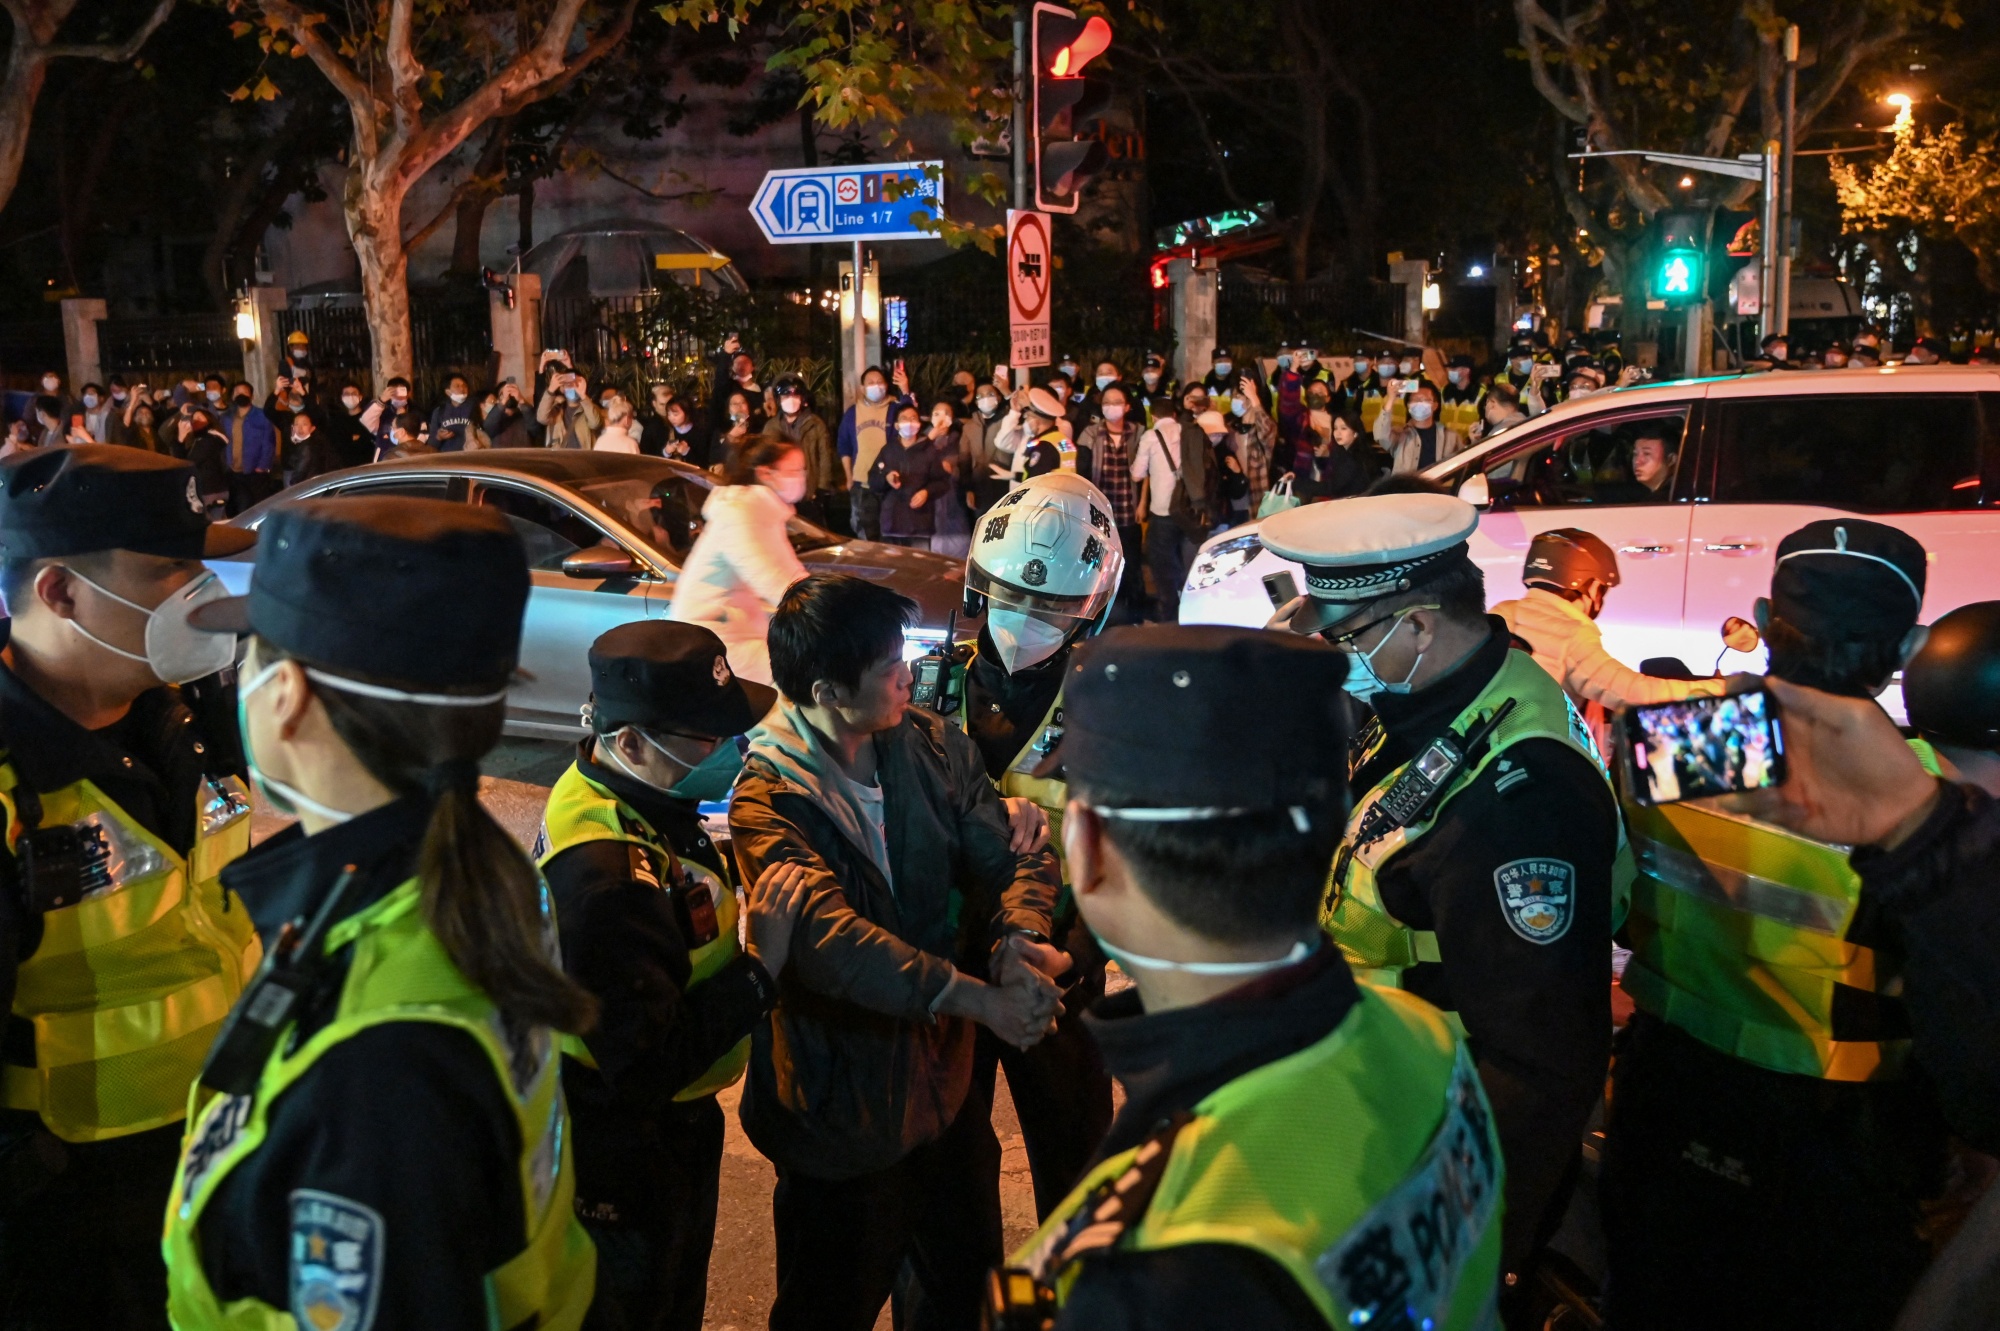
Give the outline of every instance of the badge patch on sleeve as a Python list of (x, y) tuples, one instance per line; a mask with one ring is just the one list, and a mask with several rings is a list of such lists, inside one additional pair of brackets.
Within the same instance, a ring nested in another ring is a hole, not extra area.
[(381, 1216), (371, 1208), (333, 1194), (303, 1189), (291, 1193), (292, 1245), (290, 1264), (290, 1307), (301, 1331), (366, 1331), (373, 1324), (381, 1292), (385, 1229)]
[(1533, 858), (1512, 861), (1495, 869), (1494, 879), (1502, 911), (1510, 927), (1522, 938), (1537, 945), (1555, 942), (1567, 932), (1574, 914), (1575, 869), (1568, 861)]

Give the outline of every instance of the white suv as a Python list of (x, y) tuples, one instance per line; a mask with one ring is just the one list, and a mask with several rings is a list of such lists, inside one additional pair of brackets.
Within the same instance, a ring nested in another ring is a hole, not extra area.
[[(1489, 603), (1519, 596), (1526, 546), (1539, 531), (1569, 526), (1593, 532), (1618, 552), (1622, 582), (1610, 595), (1600, 621), (1608, 650), (1629, 664), (1669, 655), (1704, 673), (1718, 662), (1720, 624), (1731, 615), (1750, 618), (1752, 601), (1768, 592), (1778, 542), (1812, 520), (1855, 514), (1901, 527), (1930, 553), (1925, 622), (1968, 602), (2000, 598), (2000, 369), (1934, 366), (1749, 375), (1633, 387), (1568, 402), (1430, 468), (1423, 474), (1482, 504), (1482, 520), (1469, 548), (1485, 575)], [(1181, 622), (1261, 626), (1272, 612), (1264, 576), (1288, 569), (1303, 587), (1297, 566), (1264, 550), (1253, 522), (1210, 538), (1195, 559), (1181, 600)], [(1659, 436), (1676, 455), (1671, 476), (1655, 495), (1631, 478), (1632, 443)], [(1755, 662), (1732, 654), (1727, 668), (1758, 668)], [(1884, 698), (1899, 715), (1900, 697)]]

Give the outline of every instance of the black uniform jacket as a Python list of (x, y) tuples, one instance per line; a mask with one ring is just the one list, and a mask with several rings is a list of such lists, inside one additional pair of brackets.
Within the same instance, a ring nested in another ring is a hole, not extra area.
[[(381, 1023), (332, 1046), (268, 1108), (267, 1139), (222, 1180), (200, 1219), (199, 1237), (205, 1275), (221, 1304), (250, 1296), (282, 1311), (293, 1308), (295, 1230), (303, 1248), (321, 1235), (311, 1207), (336, 1210), (356, 1224), (372, 1216), (372, 1250), (381, 1260), (373, 1331), (483, 1331), (491, 1325), (484, 1277), (520, 1252), (527, 1240), (517, 1120), (488, 1055), (476, 1040), (461, 1030), (424, 1020)], [(345, 918), (373, 904), (411, 876), (430, 812), (428, 801), (407, 797), (308, 838), (296, 825), (247, 853), (224, 871), (223, 880), (249, 908), (268, 949), (285, 921), (314, 915), (346, 863), (361, 869), (338, 913)], [(301, 1013), (294, 1038), (301, 1043), (332, 1020), (352, 953), (350, 947), (336, 954), (333, 972)]]
[[(1332, 1033), (1359, 999), (1355, 981), (1336, 949), (1326, 945), (1312, 957), (1198, 1006), (1145, 1016), (1136, 988), (1101, 1000), (1084, 1018), (1099, 1043), (1107, 1069), (1124, 1087), (1128, 1095), (1100, 1151), (1099, 1160), (1137, 1146), (1171, 1120), (1232, 1080), (1310, 1046)], [(1326, 1322), (1293, 1277), (1269, 1257), (1249, 1247), (1214, 1242), (1147, 1251), (1105, 1250), (1086, 1257), (1057, 1324), (1059, 1331), (1133, 1331), (1174, 1328), (1178, 1331), (1325, 1329)]]
[[(592, 841), (566, 848), (543, 868), (554, 899), (565, 971), (600, 999), (598, 1024), (584, 1039), (597, 1068), (566, 1058), (563, 1077), (574, 1123), (578, 1213), (596, 1223), (652, 1224), (668, 1218), (653, 1213), (667, 1189), (674, 1096), (752, 1032), (775, 1003), (776, 986), (758, 961), (742, 954), (690, 991), (691, 948), (669, 893), (660, 889), (666, 866), (658, 862), (635, 869), (634, 848), (626, 842)], [(579, 755), (581, 773), (609, 789), (647, 821), (683, 860), (699, 863), (729, 883), (721, 854), (702, 829), (696, 803), (668, 796)]]
[[(1436, 932), (1441, 962), (1416, 965), (1404, 973), (1403, 986), (1462, 1019), (1494, 1114), (1506, 1161), (1506, 1251), (1509, 1270), (1517, 1270), (1530, 1251), (1535, 1229), (1579, 1153), (1585, 1124), (1602, 1092), (1610, 1053), (1611, 904), (1619, 815), (1608, 781), (1591, 761), (1556, 740), (1528, 740), (1515, 745), (1447, 804), (1430, 832), (1388, 861), (1379, 879), (1383, 904), (1404, 925)], [(1488, 616), (1493, 635), (1462, 666), (1422, 691), (1404, 695), (1381, 693), (1373, 699), (1388, 741), (1350, 782), (1357, 800), (1394, 767), (1414, 757), (1450, 724), (1503, 665), (1511, 642), (1502, 620)], [(1503, 908), (1501, 870), (1525, 859), (1561, 861), (1571, 867), (1574, 916), (1557, 936), (1541, 942), (1516, 929)]]
[[(241, 774), (240, 755), (235, 737), (234, 689), (213, 678), (179, 689), (164, 686), (141, 694), (121, 721), (98, 731), (86, 730), (32, 691), (5, 665), (0, 663), (0, 745), (21, 784), (34, 792), (53, 792), (87, 778), (137, 822), (183, 856), (192, 848), (197, 818), (197, 799), (205, 774)], [(26, 912), (10, 870), (0, 880), (0, 1013), (5, 1024), (0, 1040), (0, 1058), (22, 1066), (35, 1066), (33, 1026), (11, 1015), (19, 965), (42, 944), (42, 919)], [(0, 1132), (33, 1128), (40, 1121), (33, 1113), (0, 1110)], [(6, 621), (0, 619), (0, 645), (5, 643)]]
[(967, 731), (979, 749), (988, 776), (996, 781), (1005, 774), (1047, 715), (1061, 688), (1071, 653), (1066, 649), (1044, 661), (1009, 674), (1000, 663), (997, 650), (982, 628), (978, 650), (966, 672), (966, 688), (962, 705), (966, 709)]

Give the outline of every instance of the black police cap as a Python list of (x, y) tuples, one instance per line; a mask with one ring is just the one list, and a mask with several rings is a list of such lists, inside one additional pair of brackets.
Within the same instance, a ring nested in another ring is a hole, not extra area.
[(278, 507), (266, 520), (249, 594), (203, 605), (190, 618), (198, 629), (256, 634), (289, 654), (330, 671), (431, 690), (496, 690), (508, 684), (518, 662), (521, 627), (530, 585), (525, 547), (499, 510), (403, 496), (309, 499)]
[(1772, 613), (1811, 637), (1832, 641), (1893, 638), (1906, 632), (1918, 622), (1926, 583), (1926, 550), (1915, 538), (1892, 526), (1854, 518), (1815, 521), (1787, 535), (1778, 546), (1770, 596)]
[[(1072, 786), (1097, 799), (1114, 798), (1123, 806), (1261, 811), (1300, 805), (1345, 807), (1348, 730), (1342, 688), (1348, 672), (1345, 654), (1317, 639), (1223, 626), (1130, 626), (1112, 629), (1082, 648), (1064, 679), (1064, 731), (1058, 748), (1037, 768), (1037, 776), (1062, 771)], [(1289, 699), (1282, 725), (1245, 726), (1243, 700), (1254, 696)]]
[(0, 559), (36, 559), (120, 549), (178, 559), (220, 557), (246, 550), (258, 540), (255, 532), (208, 522), (191, 465), (163, 455), (124, 446), (89, 444), (37, 449), (0, 463)]
[(652, 619), (619, 626), (600, 636), (589, 649), (593, 727), (605, 735), (629, 725), (693, 735), (721, 738), (741, 735), (757, 723), (777, 703), (775, 689), (738, 677), (728, 665), (725, 646), (712, 631), (700, 625)]
[(1924, 646), (1904, 667), (1903, 696), (1910, 724), (1925, 738), (1951, 746), (2000, 751), (2000, 601), (1985, 601), (1960, 607), (1931, 624)]

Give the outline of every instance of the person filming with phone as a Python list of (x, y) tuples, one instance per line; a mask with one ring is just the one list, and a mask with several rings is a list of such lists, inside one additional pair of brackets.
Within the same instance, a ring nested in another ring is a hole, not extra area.
[[(1909, 1017), (1903, 1006), (1901, 932), (1864, 905), (1847, 849), (1753, 816), (1770, 792), (1728, 795), (1709, 803), (1645, 803), (1628, 788), (1624, 809), (1640, 868), (1627, 929), (1633, 951), (1621, 982), (1638, 1009), (1617, 1045), (1601, 1194), (1607, 1229), (1612, 1324), (1624, 1328), (1885, 1328), (1930, 1258), (1918, 1205), (1942, 1190), (1946, 1131), (1929, 1081), (1909, 1077)], [(1780, 542), (1770, 593), (1754, 610), (1770, 650), (1771, 687), (1802, 686), (1878, 708), (1872, 701), (1921, 646), (1926, 550), (1902, 530), (1855, 517), (1809, 523)], [(1678, 781), (1655, 784), (1655, 800), (1679, 794)], [(1724, 767), (1736, 789), (1752, 783)]]

